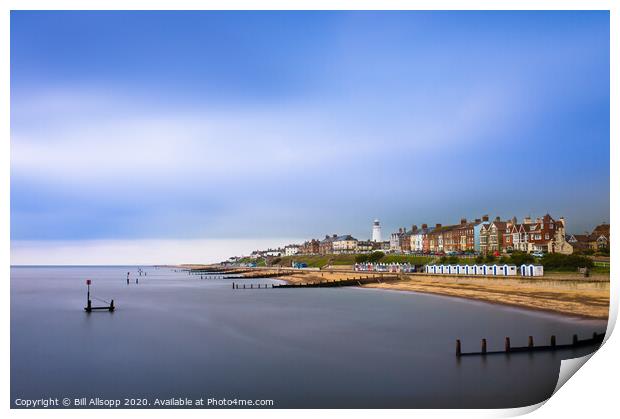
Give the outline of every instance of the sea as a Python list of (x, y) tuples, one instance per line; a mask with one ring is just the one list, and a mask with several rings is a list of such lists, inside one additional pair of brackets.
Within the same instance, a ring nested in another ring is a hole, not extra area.
[[(487, 339), (489, 351), (503, 350), (505, 337), (510, 337), (513, 346), (525, 346), (530, 335), (536, 344), (548, 344), (551, 335), (556, 335), (558, 344), (570, 343), (574, 333), (583, 339), (606, 330), (606, 322), (438, 295), (353, 287), (331, 288), (233, 289), (232, 283), (273, 284), (277, 279), (225, 279), (220, 276), (194, 275), (174, 267), (132, 266), (15, 266), (11, 268), (10, 347), (11, 407), (24, 408), (29, 400), (56, 400), (57, 407), (142, 408), (176, 407), (275, 408), (498, 408), (521, 407), (538, 403), (551, 396), (557, 383), (561, 360), (587, 355), (596, 348), (590, 347), (543, 352), (455, 357), (455, 341), (460, 338), (463, 352), (479, 351), (482, 337)], [(116, 310), (85, 312), (88, 279), (93, 306), (106, 305), (113, 298)], [(87, 404), (98, 399), (101, 404)]]

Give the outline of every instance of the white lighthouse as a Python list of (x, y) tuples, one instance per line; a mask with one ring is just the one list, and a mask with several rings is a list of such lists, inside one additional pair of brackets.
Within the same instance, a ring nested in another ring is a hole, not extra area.
[(376, 242), (380, 242), (382, 241), (381, 232), (381, 228), (380, 223), (378, 219), (375, 219), (373, 223), (372, 234), (372, 241)]

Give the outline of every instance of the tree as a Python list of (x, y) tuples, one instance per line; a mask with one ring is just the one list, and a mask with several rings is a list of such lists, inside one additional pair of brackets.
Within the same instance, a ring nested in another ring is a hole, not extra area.
[(531, 264), (535, 262), (535, 258), (530, 254), (523, 252), (513, 252), (510, 258), (510, 262), (515, 265)]
[(589, 257), (578, 255), (567, 255), (556, 253), (547, 253), (542, 259), (542, 264), (546, 270), (573, 271), (580, 267), (593, 268), (593, 261)]
[(362, 254), (356, 255), (355, 260), (358, 263), (376, 263), (380, 261), (385, 255), (385, 253), (380, 251), (375, 251), (369, 254)]

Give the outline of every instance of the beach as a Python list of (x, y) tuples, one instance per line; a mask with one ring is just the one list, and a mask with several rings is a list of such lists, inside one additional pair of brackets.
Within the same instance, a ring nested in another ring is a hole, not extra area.
[[(324, 281), (339, 281), (360, 278), (377, 278), (377, 283), (362, 284), (361, 287), (426, 293), (478, 300), (492, 303), (509, 305), (594, 319), (608, 319), (610, 291), (609, 275), (594, 275), (588, 278), (572, 273), (549, 273), (539, 278), (507, 277), (470, 277), (462, 275), (435, 275), (414, 273), (406, 274), (367, 272), (358, 272), (343, 267), (339, 269), (309, 270), (285, 268), (228, 269), (232, 272), (237, 271), (248, 279), (259, 278), (263, 275), (280, 275), (276, 278), (292, 284), (313, 283)], [(194, 264), (193, 269), (202, 268)]]

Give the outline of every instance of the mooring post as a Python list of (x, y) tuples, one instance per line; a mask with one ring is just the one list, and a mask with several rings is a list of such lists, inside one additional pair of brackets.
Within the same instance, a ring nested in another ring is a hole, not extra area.
[(233, 281), (232, 285), (232, 289), (235, 289), (235, 284)]
[(528, 339), (528, 347), (530, 350), (533, 349), (534, 345), (533, 336), (529, 336)]
[(246, 287), (244, 283), (243, 285), (243, 289), (247, 288)]
[(597, 332), (593, 332), (593, 334), (592, 339), (595, 340), (596, 340), (598, 335), (597, 336)]
[(510, 343), (510, 339), (509, 337), (505, 337), (505, 352), (510, 352), (511, 347)]
[(460, 339), (457, 339), (456, 342), (456, 356), (459, 357), (461, 356), (461, 343)]
[(486, 338), (483, 338), (481, 341), (481, 352), (482, 354), (486, 354), (487, 352), (487, 342)]
[(557, 336), (553, 335), (551, 337), (551, 343), (550, 343), (553, 348), (556, 346), (556, 337)]
[(578, 341), (578, 337), (577, 334), (574, 334), (573, 337), (573, 345), (577, 345)]
[(110, 303), (109, 310), (110, 312), (114, 311), (115, 307), (114, 306), (114, 300), (112, 299)]
[(86, 280), (87, 288), (87, 304), (91, 303), (90, 302), (90, 288), (91, 280), (89, 279)]

